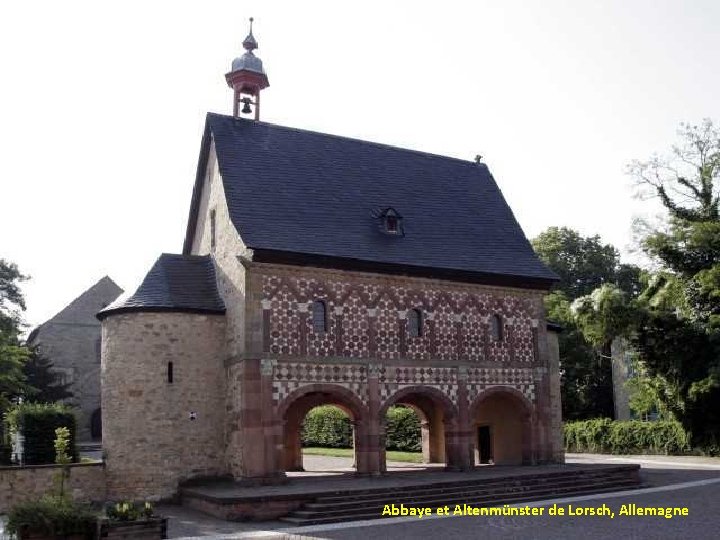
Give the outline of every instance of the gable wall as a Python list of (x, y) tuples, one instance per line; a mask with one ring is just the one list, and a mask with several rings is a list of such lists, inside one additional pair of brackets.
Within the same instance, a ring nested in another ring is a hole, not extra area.
[(85, 292), (52, 318), (43, 324), (32, 337), (30, 345), (37, 345), (41, 354), (53, 363), (53, 371), (58, 372), (62, 380), (71, 383), (70, 390), (74, 396), (67, 401), (78, 408), (77, 440), (86, 441), (91, 439), (90, 423), (93, 412), (100, 407), (100, 345), (101, 333), (100, 322), (95, 318), (95, 314), (116, 299), (123, 292), (113, 281), (106, 277)]
[[(223, 361), (241, 356), (245, 349), (246, 320), (245, 313), (245, 269), (238, 260), (238, 256), (246, 252), (246, 248), (230, 218), (224, 190), (222, 177), (219, 170), (214, 142), (211, 145), (191, 253), (201, 255), (212, 254), (214, 258), (218, 291), (224, 301), (226, 308), (226, 345)], [(239, 424), (241, 420), (240, 409), (240, 402), (242, 398), (240, 380), (240, 366), (236, 363), (227, 363), (225, 370), (226, 398), (224, 419), (225, 423), (224, 433), (226, 444), (226, 460), (233, 471), (242, 469), (242, 453), (237, 449), (241, 447)], [(214, 251), (211, 247), (210, 228), (210, 212), (214, 208), (216, 213), (216, 245)]]
[[(191, 254), (200, 255), (212, 254), (215, 262), (218, 290), (226, 305), (228, 356), (234, 356), (242, 353), (244, 348), (244, 321), (245, 272), (237, 257), (247, 250), (230, 219), (221, 175), (218, 166), (214, 143), (212, 143), (209, 153), (208, 161), (192, 246)], [(214, 209), (216, 213), (216, 247), (211, 249), (210, 212)]]

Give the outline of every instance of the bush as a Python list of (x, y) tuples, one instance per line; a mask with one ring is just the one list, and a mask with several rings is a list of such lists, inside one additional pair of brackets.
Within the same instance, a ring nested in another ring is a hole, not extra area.
[(23, 403), (10, 410), (7, 414), (7, 422), (11, 431), (15, 432), (19, 431), (24, 437), (24, 463), (30, 465), (55, 463), (55, 429), (66, 426), (70, 432), (70, 441), (69, 445), (72, 462), (77, 462), (78, 456), (75, 443), (76, 420), (71, 408), (61, 404), (47, 404)]
[(86, 506), (78, 504), (61, 497), (45, 497), (39, 500), (21, 503), (16, 505), (10, 510), (6, 527), (11, 534), (19, 535), (20, 531), (26, 529), (48, 536), (62, 538), (67, 535), (83, 535), (87, 538), (93, 538), (96, 526), (97, 515)]
[(386, 419), (386, 449), (413, 452), (421, 451), (422, 447), (421, 442), (421, 429), (420, 422), (414, 410), (408, 407), (400, 406), (389, 407)]
[(584, 452), (622, 454), (661, 454), (668, 455), (685, 453), (690, 450), (690, 436), (685, 432), (680, 423), (673, 421), (646, 422), (642, 421), (613, 421), (609, 419), (596, 419), (592, 420), (571, 422), (566, 423), (564, 428), (565, 448), (567, 452)]
[(132, 521), (148, 519), (154, 517), (154, 509), (151, 503), (146, 501), (144, 502), (122, 501), (115, 503), (108, 503), (105, 508), (105, 513), (108, 519), (112, 521)]
[[(336, 407), (327, 405), (314, 408), (307, 415), (303, 423), (301, 439), (303, 446), (312, 446), (342, 448), (351, 448), (353, 443), (352, 436), (353, 431), (351, 420), (343, 411)], [(415, 452), (421, 450), (420, 422), (412, 408), (401, 406), (389, 407), (387, 415), (386, 446), (387, 450), (394, 450)]]
[(339, 448), (350, 448), (353, 444), (353, 430), (350, 418), (341, 410), (337, 407), (328, 405), (314, 408), (307, 414), (302, 426), (301, 436), (302, 446), (317, 446)]

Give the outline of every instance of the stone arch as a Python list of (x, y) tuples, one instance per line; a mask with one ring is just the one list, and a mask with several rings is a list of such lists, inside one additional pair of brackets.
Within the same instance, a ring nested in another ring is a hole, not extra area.
[(474, 430), (474, 445), (476, 460), (482, 463), (491, 463), (501, 465), (509, 465), (532, 464), (535, 460), (536, 444), (535, 426), (536, 422), (534, 405), (518, 390), (509, 386), (495, 386), (481, 392), (473, 401), (469, 409), (471, 426)]
[(350, 418), (354, 427), (355, 455), (355, 462), (358, 474), (370, 472), (372, 457), (367, 446), (369, 422), (369, 414), (368, 409), (357, 394), (348, 388), (335, 384), (318, 383), (305, 385), (293, 391), (277, 406), (275, 415), (282, 428), (277, 446), (282, 449), (279, 461), (281, 470), (302, 470), (302, 450), (300, 437), (302, 423), (306, 415), (312, 408), (322, 405), (333, 405), (344, 411)]
[(443, 410), (447, 415), (448, 420), (455, 420), (457, 416), (457, 409), (455, 405), (445, 393), (438, 389), (432, 386), (420, 385), (414, 385), (405, 387), (395, 392), (385, 400), (380, 410), (380, 417), (384, 416), (391, 405), (401, 403), (410, 396), (416, 395), (425, 396), (442, 406)]
[(397, 391), (384, 401), (379, 411), (380, 437), (380, 457), (381, 471), (386, 471), (385, 446), (386, 413), (391, 405), (405, 405), (413, 408), (420, 417), (422, 439), (423, 461), (427, 463), (445, 463), (447, 468), (456, 469), (463, 468), (463, 461), (459, 444), (459, 433), (458, 410), (456, 406), (445, 393), (434, 387), (423, 385), (413, 385), (401, 389)]

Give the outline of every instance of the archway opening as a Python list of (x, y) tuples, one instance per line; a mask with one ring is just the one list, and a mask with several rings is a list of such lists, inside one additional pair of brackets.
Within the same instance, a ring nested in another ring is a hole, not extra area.
[(305, 394), (292, 401), (285, 411), (283, 417), (283, 448), (281, 461), (283, 470), (290, 472), (305, 472), (312, 475), (351, 473), (356, 471), (359, 460), (356, 442), (359, 438), (357, 432), (361, 414), (356, 405), (331, 392), (318, 391)]
[[(421, 388), (403, 390), (391, 397), (381, 411), (381, 470), (386, 471), (414, 467), (436, 467), (448, 465), (449, 446), (448, 441), (449, 431), (448, 427), (454, 420), (455, 416), (452, 403), (429, 390)], [(401, 448), (406, 451), (416, 451), (416, 457), (398, 455), (393, 453)]]
[(516, 465), (527, 464), (531, 462), (531, 432), (530, 413), (526, 405), (517, 397), (511, 393), (500, 391), (485, 397), (477, 403), (473, 413), (474, 429), (473, 434), (476, 465)]
[(344, 409), (335, 405), (321, 405), (310, 409), (301, 423), (302, 470), (309, 472), (318, 472), (351, 471), (355, 469), (354, 441), (354, 423), (351, 415)]

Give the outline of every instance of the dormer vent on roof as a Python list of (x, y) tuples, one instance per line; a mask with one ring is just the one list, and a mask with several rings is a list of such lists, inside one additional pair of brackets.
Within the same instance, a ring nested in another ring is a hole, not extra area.
[(376, 215), (379, 221), (379, 229), (385, 234), (393, 236), (404, 236), (403, 218), (393, 207), (387, 207)]

